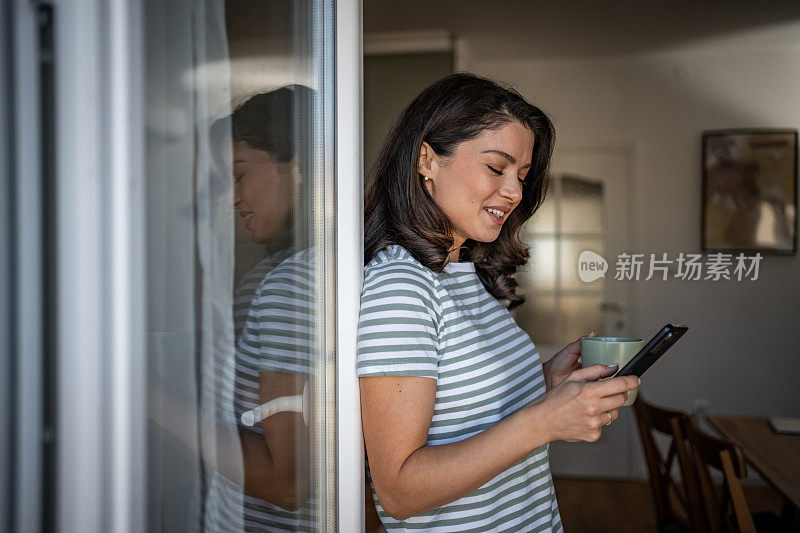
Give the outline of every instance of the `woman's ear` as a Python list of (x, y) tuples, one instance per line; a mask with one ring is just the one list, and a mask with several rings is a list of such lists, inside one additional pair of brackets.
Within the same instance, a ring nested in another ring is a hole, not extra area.
[(433, 195), (434, 174), (435, 174), (433, 163), (435, 153), (431, 147), (427, 142), (423, 142), (420, 151), (418, 162), (418, 175), (429, 194)]
[(432, 179), (432, 162), (435, 154), (432, 148), (427, 142), (423, 142), (420, 151), (418, 161), (418, 172), (423, 180), (427, 181)]

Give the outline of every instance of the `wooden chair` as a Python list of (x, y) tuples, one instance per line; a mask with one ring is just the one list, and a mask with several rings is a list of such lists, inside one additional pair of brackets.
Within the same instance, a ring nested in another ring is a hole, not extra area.
[[(634, 406), (640, 436), (647, 464), (651, 489), (659, 531), (707, 531), (702, 498), (686, 435), (686, 431), (689, 421), (687, 413), (655, 406), (645, 401), (640, 392)], [(655, 435), (659, 433), (671, 437), (666, 457), (657, 446)], [(677, 458), (680, 474), (680, 482), (673, 479), (672, 468)]]
[[(687, 430), (704, 504), (709, 533), (720, 533), (727, 532), (754, 533), (758, 531), (790, 531), (789, 527), (776, 515), (771, 513), (762, 513), (752, 514), (743, 491), (741, 480), (747, 476), (746, 460), (742, 449), (735, 443), (709, 435), (700, 429), (696, 419), (692, 415)], [(723, 473), (723, 482), (720, 489), (715, 488), (710, 472), (709, 466)]]

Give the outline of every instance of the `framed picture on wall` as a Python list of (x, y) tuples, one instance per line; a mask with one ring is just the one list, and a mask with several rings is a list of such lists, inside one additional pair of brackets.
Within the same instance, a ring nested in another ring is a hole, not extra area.
[(795, 254), (797, 246), (797, 219), (798, 131), (789, 129), (709, 130), (703, 133), (703, 150), (702, 223), (701, 246), (704, 251), (759, 252), (770, 254)]

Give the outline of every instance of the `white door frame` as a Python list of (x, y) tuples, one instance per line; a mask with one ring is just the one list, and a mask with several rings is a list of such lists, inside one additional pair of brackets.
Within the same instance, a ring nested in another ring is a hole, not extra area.
[(361, 426), (360, 397), (356, 365), (357, 330), (363, 272), (363, 190), (362, 79), (362, 0), (338, 0), (336, 7), (336, 110), (335, 155), (336, 197), (336, 388), (337, 410), (336, 414), (337, 514), (338, 532), (364, 532), (364, 450)]

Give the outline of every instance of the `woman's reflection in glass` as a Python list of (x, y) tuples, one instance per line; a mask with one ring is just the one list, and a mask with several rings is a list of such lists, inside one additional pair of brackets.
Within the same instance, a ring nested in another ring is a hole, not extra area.
[(311, 356), (314, 340), (313, 271), (307, 239), (306, 221), (309, 217), (305, 200), (308, 178), (308, 119), (313, 91), (303, 86), (292, 86), (253, 96), (236, 108), (231, 117), (230, 133), (235, 185), (234, 201), (237, 215), (245, 219), (245, 227), (254, 243), (263, 246), (264, 258), (237, 284), (234, 307), (236, 350), (235, 408), (244, 459), (244, 516), (246, 531), (293, 531), (314, 529), (314, 505), (309, 496), (310, 451), (308, 426), (299, 412), (280, 412), (248, 427), (241, 422), (241, 414), (278, 397), (301, 395), (310, 380), (313, 368)]

